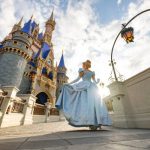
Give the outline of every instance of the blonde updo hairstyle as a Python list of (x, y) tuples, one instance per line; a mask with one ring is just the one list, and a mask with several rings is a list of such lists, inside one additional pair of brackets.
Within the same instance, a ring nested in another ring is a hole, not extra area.
[(91, 68), (91, 61), (90, 60), (86, 60), (86, 65), (87, 69)]

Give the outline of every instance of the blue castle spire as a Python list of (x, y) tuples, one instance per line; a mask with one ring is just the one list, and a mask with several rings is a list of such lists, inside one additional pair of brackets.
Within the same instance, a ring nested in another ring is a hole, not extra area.
[(42, 32), (38, 34), (38, 39), (41, 40), (42, 40), (43, 36), (43, 33)]
[(34, 21), (32, 22), (33, 15), (32, 15), (29, 21), (25, 23), (22, 29), (22, 31), (29, 34), (30, 36), (32, 32), (37, 25), (38, 24)]
[(31, 21), (32, 22), (31, 18), (29, 21), (25, 23), (23, 29), (22, 27), (22, 31), (29, 34), (30, 35), (31, 35), (32, 25)]
[(32, 28), (31, 31), (35, 30), (34, 29), (37, 25), (37, 24), (34, 20), (31, 25)]
[(62, 54), (58, 67), (65, 67), (64, 59), (63, 52), (62, 53)]

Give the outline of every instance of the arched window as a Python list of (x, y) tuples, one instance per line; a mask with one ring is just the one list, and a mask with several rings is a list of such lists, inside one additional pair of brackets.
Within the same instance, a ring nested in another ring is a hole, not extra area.
[(45, 105), (46, 101), (47, 103), (48, 95), (46, 93), (42, 92), (40, 93), (36, 96), (37, 98), (36, 103), (40, 104)]
[(42, 74), (45, 75), (47, 75), (47, 70), (45, 66), (42, 70)]
[(53, 72), (51, 71), (48, 76), (49, 78), (49, 79), (53, 80)]

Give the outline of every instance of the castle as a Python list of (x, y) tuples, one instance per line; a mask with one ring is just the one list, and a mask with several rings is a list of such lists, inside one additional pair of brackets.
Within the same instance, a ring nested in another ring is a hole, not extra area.
[[(54, 52), (52, 40), (52, 35), (55, 28), (56, 23), (52, 11), (50, 18), (46, 21), (45, 26), (45, 33), (39, 33), (39, 25), (31, 18), (22, 26), (23, 17), (19, 22), (13, 26), (12, 30), (6, 38), (1, 42), (0, 47), (0, 85), (3, 92), (6, 86), (17, 87), (18, 91), (16, 95), (33, 94), (36, 98), (35, 105), (40, 106), (44, 105), (48, 102), (51, 103), (51, 108), (55, 108), (56, 96), (58, 96), (60, 92), (61, 86), (68, 81), (68, 77), (66, 75), (67, 68), (65, 66), (63, 52), (58, 66), (54, 64)], [(34, 114), (39, 114), (43, 112), (38, 107), (37, 111), (36, 108), (33, 110)], [(8, 104), (6, 111), (13, 111), (14, 107)], [(2, 102), (0, 102), (0, 107), (2, 107)]]

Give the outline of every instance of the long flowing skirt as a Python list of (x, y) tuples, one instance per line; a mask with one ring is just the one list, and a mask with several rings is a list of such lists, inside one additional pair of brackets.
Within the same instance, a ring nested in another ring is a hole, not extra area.
[(101, 98), (99, 94), (97, 85), (94, 83), (87, 81), (82, 81), (78, 83), (71, 85), (64, 85), (62, 88), (62, 90), (56, 103), (56, 107), (64, 112), (65, 117), (68, 121), (70, 125), (78, 127), (88, 126), (92, 125), (96, 126), (103, 125), (111, 125), (111, 120), (108, 114), (108, 112), (105, 104)]

